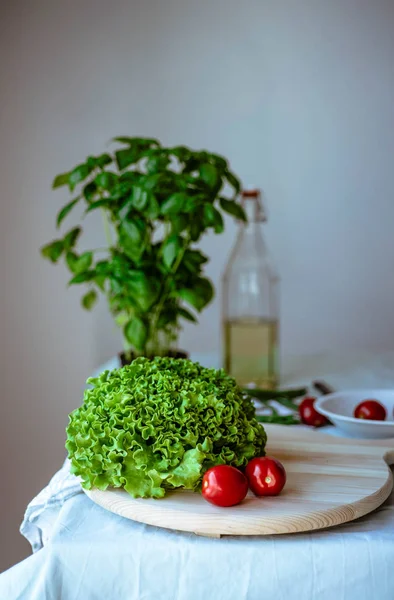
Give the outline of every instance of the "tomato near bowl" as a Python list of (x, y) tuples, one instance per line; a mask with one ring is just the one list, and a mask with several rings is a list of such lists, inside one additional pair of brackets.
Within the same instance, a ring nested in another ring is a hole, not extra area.
[(316, 427), (320, 427), (328, 424), (328, 419), (317, 411), (315, 406), (316, 402), (316, 397), (305, 397), (299, 406), (299, 412), (301, 421), (305, 424), (311, 426)]
[[(394, 390), (388, 389), (358, 389), (342, 391), (322, 396), (316, 401), (316, 409), (330, 420), (330, 422), (340, 429), (342, 433), (349, 436), (370, 439), (394, 438), (394, 422), (393, 418), (394, 402)], [(362, 418), (355, 418), (354, 413), (355, 409), (367, 399), (373, 399), (380, 403), (385, 409), (387, 416), (386, 420), (374, 420)]]
[(376, 400), (369, 399), (363, 401), (357, 405), (354, 411), (354, 418), (378, 421), (385, 421), (387, 414), (385, 407), (381, 403)]

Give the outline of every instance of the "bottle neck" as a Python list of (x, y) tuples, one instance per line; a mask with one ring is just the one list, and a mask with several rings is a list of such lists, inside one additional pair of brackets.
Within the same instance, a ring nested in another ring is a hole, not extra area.
[(244, 239), (258, 244), (264, 247), (264, 243), (261, 228), (261, 223), (265, 220), (259, 197), (246, 198), (248, 197), (242, 199), (242, 204), (247, 218), (247, 222), (242, 222), (239, 231), (239, 239)]
[(260, 199), (257, 197), (242, 197), (242, 205), (247, 217), (248, 223), (255, 223), (259, 221), (260, 211)]

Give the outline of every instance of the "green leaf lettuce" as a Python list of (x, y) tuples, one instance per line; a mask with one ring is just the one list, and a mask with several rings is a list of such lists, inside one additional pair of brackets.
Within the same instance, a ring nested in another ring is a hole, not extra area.
[(80, 477), (84, 488), (122, 487), (133, 497), (163, 497), (167, 490), (182, 488), (194, 490), (199, 488), (204, 472), (213, 465), (228, 464), (243, 468), (252, 457), (264, 455), (266, 433), (256, 419), (253, 404), (237, 386), (235, 381), (222, 370), (207, 369), (188, 360), (157, 357), (152, 360), (140, 357), (124, 367), (87, 380), (92, 387), (85, 391), (83, 405), (71, 413), (67, 433), (66, 446), (71, 463), (71, 471)]

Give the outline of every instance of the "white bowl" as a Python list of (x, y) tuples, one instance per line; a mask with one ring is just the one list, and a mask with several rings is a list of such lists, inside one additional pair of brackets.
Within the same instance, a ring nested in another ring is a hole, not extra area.
[[(360, 438), (394, 438), (394, 421), (393, 417), (394, 403), (394, 390), (382, 389), (360, 389), (333, 393), (318, 398), (315, 405), (316, 409), (347, 435)], [(375, 421), (355, 418), (353, 415), (355, 407), (361, 402), (368, 399), (375, 399), (385, 406), (387, 414), (386, 421)]]

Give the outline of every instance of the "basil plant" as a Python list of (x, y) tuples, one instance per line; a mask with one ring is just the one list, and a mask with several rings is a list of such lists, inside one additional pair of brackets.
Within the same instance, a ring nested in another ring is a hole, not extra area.
[(87, 288), (82, 298), (82, 306), (89, 311), (94, 306), (100, 293), (105, 295), (111, 313), (123, 332), (126, 351), (135, 355), (153, 356), (166, 354), (176, 341), (183, 321), (197, 322), (196, 314), (203, 310), (212, 299), (214, 292), (212, 282), (204, 276), (204, 266), (209, 259), (195, 246), (209, 229), (220, 235), (224, 230), (223, 213), (228, 213), (239, 220), (246, 220), (245, 213), (236, 198), (240, 189), (240, 182), (231, 170), (225, 158), (205, 151), (195, 151), (183, 146), (165, 148), (155, 139), (119, 137), (114, 140), (117, 144), (115, 152), (91, 156), (68, 172), (58, 175), (53, 182), (53, 188), (68, 187), (72, 198), (57, 214), (58, 229), (76, 206), (82, 206), (86, 216), (95, 211), (101, 211), (104, 221), (105, 243), (102, 248), (79, 252), (78, 247), (83, 231), (81, 226), (74, 227), (64, 235), (41, 248), (42, 255), (54, 263), (63, 258), (72, 275), (68, 285), (82, 285)]

